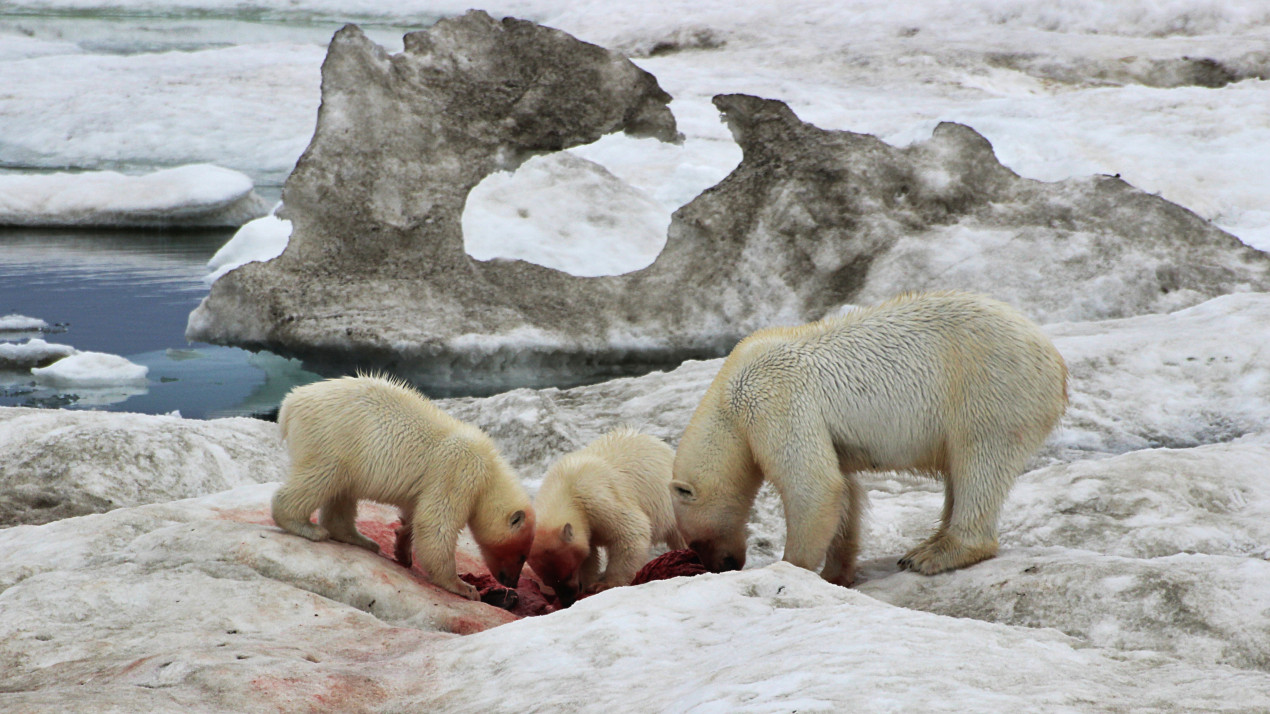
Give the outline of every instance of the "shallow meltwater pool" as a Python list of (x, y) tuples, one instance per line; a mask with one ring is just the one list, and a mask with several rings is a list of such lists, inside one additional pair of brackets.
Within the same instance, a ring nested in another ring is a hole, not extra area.
[(42, 320), (49, 326), (38, 332), (0, 333), (0, 342), (21, 343), (33, 337), (87, 351), (119, 355), (149, 368), (145, 384), (92, 389), (72, 388), (60, 389), (38, 383), (29, 372), (0, 371), (0, 405), (106, 409), (158, 414), (176, 411), (188, 418), (269, 414), (293, 386), (320, 379), (297, 362), (268, 353), (186, 342), (184, 333), (188, 315), (208, 292), (206, 262), (233, 234), (233, 230), (203, 231), (117, 231), (0, 229), (0, 315), (18, 314)]

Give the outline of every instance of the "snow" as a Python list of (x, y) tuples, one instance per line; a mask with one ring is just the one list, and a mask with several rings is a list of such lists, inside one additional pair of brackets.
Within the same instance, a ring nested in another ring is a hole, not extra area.
[(47, 328), (48, 326), (47, 322), (41, 319), (17, 314), (11, 314), (0, 316), (0, 332), (14, 332), (37, 331)]
[[(495, 616), (484, 627), (507, 621), (493, 608), (439, 594), (381, 556), (340, 544), (313, 544), (282, 532), (266, 522), (271, 485), (248, 485), (214, 496), (2, 530), (0, 653), (12, 664), (5, 704), (42, 711), (60, 701), (164, 709), (196, 703), (203, 709), (246, 711), (319, 707), (511, 712), (533, 705), (552, 710), (699, 711), (841, 710), (852, 706), (880, 711), (1030, 710), (1056, 711), (1256, 709), (1270, 694), (1270, 678), (1262, 669), (1269, 568), (1260, 560), (1202, 559), (1182, 554), (1157, 561), (1094, 556), (1082, 550), (1012, 549), (987, 565), (932, 578), (896, 572), (852, 591), (829, 585), (811, 573), (780, 562), (731, 574), (698, 576), (611, 590), (550, 615), (504, 624), (461, 638), (447, 633), (472, 618)], [(1062, 621), (1064, 630), (1091, 624), (1090, 639), (1045, 625)], [(1183, 657), (1151, 648), (1173, 637)], [(361, 516), (379, 524), (394, 517), (377, 508)], [(912, 600), (910, 607), (887, 604), (886, 597)], [(961, 606), (966, 598), (986, 605), (977, 611)]]
[(286, 247), (291, 233), (291, 222), (271, 214), (256, 219), (244, 224), (226, 244), (215, 253), (208, 263), (208, 267), (213, 271), (203, 278), (209, 285), (222, 275), (233, 269), (249, 262), (269, 260), (281, 254)]
[[(287, 463), (276, 425), (247, 419), (187, 420), (178, 417), (0, 408), (0, 487), (17, 522), (53, 522), (0, 529), (0, 656), (16, 664), (0, 677), (5, 705), (42, 711), (73, 699), (146, 709), (194, 705), (234, 711), (326, 707), (511, 712), (525, 708), (643, 711), (885, 710), (1167, 711), (1259, 710), (1270, 695), (1270, 431), (1270, 369), (1261, 359), (1270, 295), (1235, 293), (1172, 314), (1045, 327), (1071, 366), (1071, 410), (1013, 489), (1003, 509), (999, 557), (932, 578), (898, 570), (896, 558), (929, 534), (944, 502), (940, 483), (910, 475), (873, 472), (862, 477), (870, 498), (857, 587), (845, 590), (779, 561), (785, 538), (780, 499), (764, 486), (751, 517), (747, 570), (612, 589), (551, 615), (516, 621), (499, 609), (457, 600), (382, 557), (345, 544), (306, 542), (273, 526), (268, 504)], [(492, 397), (439, 400), (445, 411), (479, 425), (493, 436), (532, 494), (550, 462), (623, 422), (675, 443), (722, 360), (708, 360), (657, 373), (568, 390), (517, 390)], [(363, 503), (358, 527), (383, 539), (397, 521), (394, 509)], [(460, 571), (481, 572), (476, 546), (465, 534), (460, 543)]]
[(169, 416), (20, 408), (0, 409), (0, 448), (7, 456), (0, 464), (0, 525), (34, 523), (111, 508), (177, 500), (264, 481), (279, 481), (284, 477), (286, 463), (275, 425), (249, 418), (230, 418), (211, 421), (190, 420)]
[[(894, 559), (930, 533), (944, 500), (939, 483), (890, 472), (866, 477), (871, 504), (857, 588), (840, 589), (779, 561), (785, 534), (779, 498), (765, 487), (752, 514), (748, 570), (609, 590), (558, 613), (525, 620), (441, 593), (385, 558), (343, 544), (306, 542), (274, 527), (268, 504), (287, 463), (275, 426), (264, 421), (0, 408), (0, 524), (0, 552), (0, 708), (16, 711), (119, 710), (728, 711), (1263, 711), (1270, 694), (1270, 365), (1270, 294), (1237, 292), (1174, 312), (1113, 320), (1052, 322), (1045, 328), (1069, 364), (1071, 404), (1062, 424), (1020, 478), (1002, 511), (1000, 556), (969, 568), (928, 578), (897, 570)], [(741, 157), (708, 98), (728, 90), (781, 98), (811, 124), (878, 135), (896, 146), (927, 138), (938, 121), (959, 121), (986, 135), (1007, 167), (1047, 182), (1106, 172), (1183, 205), (1257, 247), (1270, 248), (1267, 145), (1270, 8), (1258, 0), (932, 0), (928, 2), (581, 2), (517, 0), (485, 6), (493, 13), (526, 16), (632, 55), (672, 93), (683, 146), (612, 137), (489, 179), (474, 192), (463, 224), (474, 256), (528, 259), (595, 276), (637, 269), (655, 253), (671, 211), (726, 176)], [(55, 36), (67, 16), (107, 11), (95, 0), (23, 0), (0, 11), (0, 177), (29, 197), (46, 170), (145, 173), (164, 167), (213, 162), (275, 187), (291, 168), (314, 128), (323, 32), (274, 28), (219, 47), (205, 31), (192, 51), (98, 50), (109, 31)], [(532, 493), (552, 460), (625, 422), (675, 443), (721, 360), (570, 390), (517, 390), (488, 398), (443, 400), (443, 408), (491, 432)], [(255, 3), (271, 19), (337, 23), (345, 18), (409, 24), (424, 15), (465, 11), (456, 1)], [(204, 26), (239, 10), (230, 0), (115, 0), (108, 12)], [(245, 225), (210, 267), (216, 271), (278, 254), (290, 229), (271, 215)], [(87, 361), (86, 378), (116, 384), (146, 378), (125, 364), (80, 352), (53, 373)], [(397, 518), (392, 509), (363, 505), (362, 527), (386, 532)], [(46, 356), (60, 348), (35, 337), (2, 350)], [(1070, 296), (1079, 314), (1097, 314), (1105, 291)], [(460, 569), (480, 568), (473, 543), (463, 539)], [(40, 322), (0, 319), (0, 329), (36, 331)], [(1027, 255), (1002, 283), (1029, 279)]]
[(144, 385), (149, 368), (134, 364), (121, 356), (98, 352), (84, 351), (65, 357), (46, 367), (35, 368), (30, 371), (39, 382), (62, 387), (78, 387), (91, 388)]
[(203, 164), (166, 169), (139, 176), (128, 176), (112, 171), (20, 175), (0, 173), (0, 225), (39, 227), (90, 226), (217, 226), (238, 225), (262, 214), (263, 201), (253, 193), (253, 181), (245, 174), (216, 166)]
[[(677, 98), (672, 108), (687, 138), (683, 147), (616, 151), (574, 150), (673, 210), (735, 166), (738, 155), (708, 98), (718, 92), (739, 91), (785, 99), (802, 118), (818, 126), (875, 134), (898, 146), (926, 138), (941, 119), (965, 123), (987, 136), (1006, 165), (1027, 177), (1049, 180), (1117, 172), (1132, 184), (1189, 207), (1254, 246), (1270, 246), (1270, 216), (1260, 202), (1270, 169), (1250, 147), (1270, 144), (1270, 128), (1255, 119), (1267, 113), (1265, 41), (1270, 34), (1270, 11), (1260, 2), (1068, 0), (1040, 5), (1022, 0), (940, 1), (902, 7), (876, 0), (827, 5), (809, 0), (788, 3), (654, 0), (618, 8), (599, 3), (525, 0), (486, 4), (490, 13), (529, 17), (593, 42), (631, 53)], [(275, 42), (233, 26), (247, 41), (232, 47), (235, 38), (207, 37), (208, 48), (185, 52), (92, 52), (37, 26), (38, 14), (102, 7), (92, 0), (56, 2), (23, 1), (10, 7), (37, 15), (0, 31), (0, 68), (0, 160), (7, 166), (103, 168), (213, 162), (247, 173), (260, 185), (280, 183), (309, 140), (319, 97), (318, 70), (329, 31), (289, 37), (286, 21), (392, 21), (407, 27), (423, 18), (467, 10), (464, 3), (411, 2), (392, 4), (331, 0), (294, 9), (285, 3), (257, 4), (274, 24)], [(191, 32), (190, 11), (231, 17), (238, 4), (208, 0), (123, 0), (109, 4), (117, 12), (144, 14), (152, 24), (170, 17)], [(1200, 72), (1188, 58), (1213, 59), (1241, 80), (1220, 87), (1184, 86)]]
[(470, 195), (463, 219), (466, 252), (478, 260), (517, 258), (580, 276), (615, 275), (650, 265), (665, 244), (669, 213), (644, 192), (619, 179), (598, 164), (564, 152), (532, 158), (512, 173), (497, 173), (484, 180)]
[(75, 354), (76, 350), (72, 346), (46, 342), (39, 338), (33, 338), (21, 343), (0, 342), (0, 370), (28, 370), (34, 367), (47, 366), (65, 357)]

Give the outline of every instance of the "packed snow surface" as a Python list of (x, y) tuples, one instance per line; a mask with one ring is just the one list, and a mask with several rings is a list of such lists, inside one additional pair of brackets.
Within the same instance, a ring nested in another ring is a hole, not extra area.
[(563, 152), (530, 159), (513, 173), (497, 173), (487, 178), (470, 194), (463, 220), (466, 252), (476, 259), (516, 258), (582, 276), (618, 274), (650, 265), (665, 244), (668, 214), (648, 194), (615, 177), (598, 164)]
[[(1229, 295), (1172, 314), (1046, 327), (1070, 366), (1071, 409), (1013, 489), (1002, 512), (1000, 556), (960, 571), (928, 577), (898, 570), (896, 558), (930, 533), (944, 501), (940, 483), (889, 471), (862, 475), (871, 502), (856, 588), (844, 590), (779, 561), (785, 538), (780, 498), (765, 486), (751, 516), (747, 570), (615, 588), (548, 615), (521, 620), (492, 606), (461, 601), (389, 559), (349, 545), (307, 542), (272, 525), (268, 503), (288, 461), (275, 425), (246, 419), (194, 421), (171, 417), (18, 409), (0, 410), (1, 480), (18, 523), (108, 509), (100, 514), (0, 530), (0, 656), (16, 664), (0, 673), (0, 704), (19, 710), (52, 711), (72, 702), (136, 709), (253, 711), (322, 708), (517, 712), (530, 708), (642, 711), (834, 711), (855, 707), (879, 711), (1259, 711), (1270, 698), (1270, 488), (1270, 367), (1261, 359), (1270, 295)], [(517, 390), (493, 397), (439, 400), (441, 408), (490, 432), (533, 494), (550, 462), (623, 422), (675, 443), (723, 360), (688, 362), (676, 370), (567, 390)], [(387, 546), (398, 516), (394, 509), (363, 503), (358, 528)], [(459, 572), (484, 574), (474, 542), (462, 537)]]

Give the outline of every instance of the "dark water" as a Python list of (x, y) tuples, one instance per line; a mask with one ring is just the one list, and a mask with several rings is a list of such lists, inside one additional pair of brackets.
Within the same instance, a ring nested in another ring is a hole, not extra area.
[[(192, 418), (262, 413), (273, 409), (291, 387), (319, 379), (295, 362), (274, 355), (184, 341), (186, 318), (207, 293), (206, 262), (233, 234), (233, 230), (190, 232), (140, 231), (67, 231), (0, 229), (0, 316), (15, 313), (44, 320), (51, 327), (41, 338), (80, 350), (115, 354), (149, 367), (148, 384), (130, 394), (98, 393), (94, 390), (58, 390), (38, 385), (30, 374), (8, 373), (0, 377), (0, 406), (57, 406), (162, 413), (175, 411)], [(20, 342), (31, 335), (0, 335), (0, 341)]]

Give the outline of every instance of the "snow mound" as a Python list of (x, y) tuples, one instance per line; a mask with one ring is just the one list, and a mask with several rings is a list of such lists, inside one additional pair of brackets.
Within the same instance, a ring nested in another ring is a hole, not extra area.
[(25, 332), (42, 330), (48, 327), (47, 322), (41, 319), (26, 316), (18, 314), (11, 314), (0, 316), (0, 332)]
[(111, 171), (22, 175), (0, 175), (0, 225), (51, 227), (76, 226), (150, 227), (194, 227), (237, 226), (267, 213), (267, 205), (254, 191), (251, 179), (239, 172), (207, 164), (200, 164), (167, 169), (140, 176), (129, 176)]
[(0, 489), (0, 526), (22, 523), (39, 523), (81, 514), (204, 495), (248, 484), (283, 480), (287, 457), (279, 440), (276, 425), (254, 419), (232, 418), (203, 421), (174, 417), (72, 410), (1, 408), (0, 417)]
[(651, 265), (665, 243), (669, 212), (643, 192), (609, 173), (603, 166), (568, 153), (556, 153), (530, 159), (512, 173), (494, 173), (484, 179), (469, 195), (462, 221), (465, 251), (477, 260), (520, 259), (579, 276), (618, 275)]
[(210, 285), (227, 272), (249, 262), (267, 261), (276, 257), (285, 250), (291, 234), (292, 226), (290, 221), (277, 217), (275, 207), (275, 213), (252, 220), (243, 225), (228, 242), (218, 250), (208, 262), (208, 267), (214, 271), (204, 277), (204, 282)]
[[(389, 679), (423, 685), (418, 676), (394, 663), (401, 655), (443, 640), (443, 633), (475, 630), (506, 622), (512, 617), (502, 610), (462, 599), (420, 582), (391, 560), (341, 544), (311, 543), (274, 527), (267, 516), (274, 485), (251, 485), (203, 499), (117, 510), (110, 513), (0, 531), (0, 588), (5, 606), (0, 617), (0, 655), (8, 665), (0, 673), (6, 709), (36, 708), (67, 695), (91, 709), (118, 707), (127, 701), (146, 711), (171, 708), (174, 699), (204, 710), (254, 711), (272, 706), (288, 708), (298, 697), (334, 711), (365, 706)], [(350, 678), (329, 665), (360, 660), (364, 671)], [(395, 512), (384, 508), (374, 516), (395, 518)], [(87, 676), (93, 684), (76, 684)]]
[(72, 346), (46, 342), (39, 338), (32, 338), (23, 343), (0, 343), (0, 370), (26, 371), (33, 368), (46, 367), (62, 359), (78, 353)]
[(39, 382), (53, 386), (68, 388), (102, 388), (145, 385), (149, 367), (135, 364), (121, 356), (97, 352), (86, 351), (74, 353), (47, 366), (30, 370)]
[(1066, 360), (1070, 373), (1070, 405), (1055, 443), (1061, 447), (1086, 451), (1120, 453), (1141, 448), (1193, 446), (1233, 440), (1243, 435), (1264, 432), (1270, 423), (1270, 366), (1262, 356), (1270, 352), (1270, 293), (1244, 293), (1224, 296), (1165, 315), (1145, 315), (1127, 319), (1049, 325), (1044, 328)]

